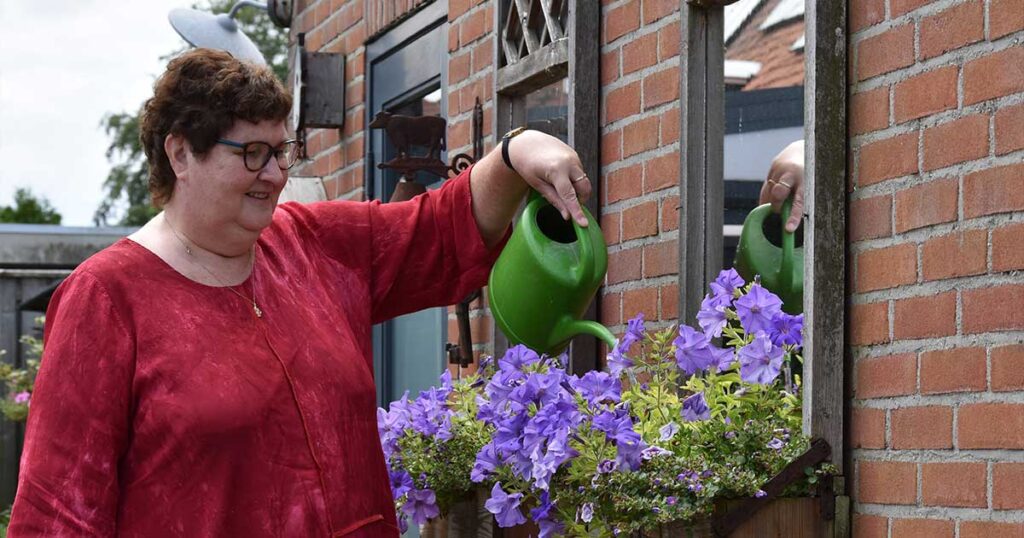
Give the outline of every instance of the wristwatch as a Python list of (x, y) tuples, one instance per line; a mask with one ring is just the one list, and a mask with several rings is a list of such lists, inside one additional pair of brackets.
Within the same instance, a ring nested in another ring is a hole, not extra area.
[(526, 131), (528, 128), (520, 126), (509, 131), (502, 137), (501, 148), (501, 152), (503, 160), (507, 167), (518, 174), (511, 162), (509, 154), (509, 143), (512, 138)]

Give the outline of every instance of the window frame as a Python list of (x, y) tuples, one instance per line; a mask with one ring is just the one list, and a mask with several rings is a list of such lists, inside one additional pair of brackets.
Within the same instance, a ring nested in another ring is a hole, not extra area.
[[(846, 104), (846, 2), (805, 1), (805, 83), (804, 87), (805, 181), (805, 257), (810, 261), (804, 265), (804, 433), (825, 440), (831, 448), (831, 461), (838, 467), (840, 475), (847, 475), (849, 451), (844, 450), (844, 430), (849, 398), (846, 377), (850, 375), (845, 344), (846, 308), (846, 167), (847, 163)], [(724, 131), (724, 77), (723, 6), (736, 0), (681, 0), (680, 100), (685, 112), (680, 115), (680, 150), (685, 157), (680, 162), (679, 269), (679, 311), (684, 319), (694, 319), (707, 286), (722, 266), (722, 227), (724, 200), (723, 161)], [(845, 493), (844, 480), (836, 480), (838, 493)]]

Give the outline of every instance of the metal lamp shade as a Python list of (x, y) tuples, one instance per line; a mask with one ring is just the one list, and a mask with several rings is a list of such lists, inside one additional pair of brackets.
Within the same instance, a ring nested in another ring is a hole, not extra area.
[(242, 32), (238, 28), (237, 23), (226, 14), (215, 15), (197, 10), (179, 8), (172, 10), (169, 14), (170, 23), (177, 33), (190, 44), (196, 47), (216, 49), (226, 51), (239, 60), (248, 61), (262, 65), (267, 64), (266, 60), (252, 41)]

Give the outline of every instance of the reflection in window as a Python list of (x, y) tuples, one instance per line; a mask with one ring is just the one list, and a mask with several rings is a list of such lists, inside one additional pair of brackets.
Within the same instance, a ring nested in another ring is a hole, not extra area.
[(525, 96), (526, 123), (529, 129), (541, 131), (556, 137), (568, 144), (568, 118), (569, 82), (566, 78), (534, 91)]
[(724, 267), (732, 267), (741, 228), (747, 214), (757, 206), (761, 188), (767, 176), (772, 159), (791, 142), (803, 138), (804, 80), (804, 0), (741, 0), (725, 8), (725, 112), (726, 118), (724, 148)]

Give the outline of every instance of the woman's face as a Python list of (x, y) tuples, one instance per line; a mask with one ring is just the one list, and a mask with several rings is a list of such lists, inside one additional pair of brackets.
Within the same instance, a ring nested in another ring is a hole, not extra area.
[[(193, 154), (190, 147), (186, 152), (184, 170), (178, 172), (180, 186), (176, 185), (173, 202), (185, 209), (188, 219), (208, 230), (231, 234), (257, 234), (270, 223), (281, 191), (287, 180), (287, 171), (281, 169), (274, 156), (258, 171), (249, 171), (245, 165), (242, 148), (217, 143), (203, 156)], [(265, 142), (276, 148), (289, 137), (284, 122), (264, 121), (255, 123), (239, 120), (220, 138), (242, 144), (258, 141)]]

